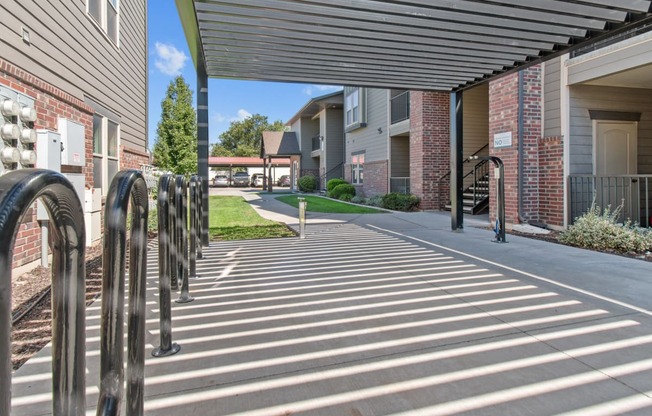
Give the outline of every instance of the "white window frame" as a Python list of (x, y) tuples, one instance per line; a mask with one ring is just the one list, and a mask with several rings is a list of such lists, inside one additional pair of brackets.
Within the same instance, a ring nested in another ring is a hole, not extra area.
[[(120, 165), (119, 157), (120, 151), (120, 131), (121, 133), (120, 123), (110, 119), (98, 113), (93, 116), (101, 118), (101, 134), (100, 138), (101, 142), (101, 153), (97, 153), (95, 150), (95, 132), (93, 127), (93, 164), (95, 164), (97, 159), (101, 159), (101, 186), (97, 186), (97, 182), (95, 180), (95, 165), (93, 171), (94, 183), (94, 188), (101, 188), (103, 197), (107, 195), (110, 182), (114, 177), (109, 177), (109, 161), (115, 161), (117, 166), (116, 173), (119, 171)], [(109, 123), (113, 123), (116, 127), (115, 156), (109, 156)]]
[[(91, 21), (101, 28), (104, 35), (113, 43), (117, 46), (119, 46), (120, 32), (120, 0), (86, 0), (86, 9), (87, 15)], [(115, 11), (116, 27), (115, 39), (110, 36), (108, 24), (109, 8), (111, 8)], [(98, 1), (100, 9), (100, 17), (99, 22), (90, 12), (90, 3), (93, 1)]]
[(345, 98), (346, 102), (346, 126), (350, 126), (359, 123), (360, 95), (360, 88), (355, 88), (348, 92)]
[(362, 185), (364, 181), (363, 179), (364, 173), (364, 165), (365, 153), (366, 152), (362, 151), (351, 153), (351, 183), (355, 185)]

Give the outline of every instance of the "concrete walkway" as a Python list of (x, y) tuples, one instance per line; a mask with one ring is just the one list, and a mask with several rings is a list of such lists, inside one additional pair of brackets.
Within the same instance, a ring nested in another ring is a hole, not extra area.
[[(445, 414), (528, 415), (571, 414), (581, 415), (652, 414), (652, 300), (652, 263), (598, 253), (508, 235), (508, 244), (492, 244), (493, 233), (468, 220), (463, 233), (451, 233), (449, 215), (440, 213), (342, 215), (309, 213), (306, 240), (296, 238), (212, 243), (199, 263), (199, 279), (191, 281), (192, 304), (173, 304), (173, 339), (181, 345), (181, 353), (168, 358), (149, 358), (149, 351), (158, 344), (158, 325), (156, 249), (150, 252), (148, 274), (148, 358), (146, 364), (146, 415), (441, 415)], [(14, 414), (46, 414), (49, 407), (49, 358), (47, 349), (14, 374)], [(88, 402), (90, 411), (97, 398), (98, 304), (88, 318)], [(263, 216), (297, 225), (297, 210), (264, 195), (246, 193), (248, 200)]]

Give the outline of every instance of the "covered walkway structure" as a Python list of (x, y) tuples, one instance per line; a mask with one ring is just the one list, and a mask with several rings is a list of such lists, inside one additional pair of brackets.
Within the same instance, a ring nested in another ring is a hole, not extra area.
[(268, 0), (245, 2), (230, 0), (176, 0), (178, 9), (197, 71), (198, 87), (198, 129), (200, 174), (206, 176), (208, 168), (208, 77), (256, 80), (332, 84), (351, 86), (443, 91), (450, 92), (451, 227), (454, 231), (463, 228), (462, 201), (462, 115), (464, 90), (474, 85), (594, 42), (604, 42), (611, 36), (651, 22), (651, 2), (642, 0), (593, 1), (531, 0), (505, 0), (490, 2), (475, 0), (451, 0), (394, 2), (381, 0), (302, 2), (287, 0)]

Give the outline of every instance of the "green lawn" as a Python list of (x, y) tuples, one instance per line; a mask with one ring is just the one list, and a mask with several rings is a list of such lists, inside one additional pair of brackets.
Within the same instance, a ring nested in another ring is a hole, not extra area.
[[(315, 196), (304, 196), (307, 203), (306, 210), (312, 212), (335, 213), (365, 214), (378, 213), (385, 213), (383, 211), (373, 208), (343, 203), (332, 199)], [(276, 197), (276, 199), (294, 207), (298, 209), (298, 197), (293, 195)]]
[(262, 218), (242, 197), (236, 196), (211, 196), (209, 200), (209, 231), (211, 239), (228, 240), (250, 239), (284, 237), (296, 236), (286, 225)]

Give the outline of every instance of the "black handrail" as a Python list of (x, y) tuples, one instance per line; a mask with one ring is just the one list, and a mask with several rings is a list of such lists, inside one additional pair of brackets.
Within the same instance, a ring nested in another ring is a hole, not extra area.
[(0, 274), (0, 362), (0, 415), (10, 415), (11, 406), (11, 290), (13, 250), (16, 236), (22, 220), (32, 203), (40, 198), (49, 215), (53, 258), (52, 306), (53, 314), (52, 334), (53, 402), (53, 416), (81, 415), (85, 414), (85, 242), (84, 215), (81, 203), (72, 185), (62, 174), (42, 169), (23, 169), (7, 173), (0, 178)]
[(321, 189), (325, 189), (326, 185), (326, 183), (324, 183), (325, 178), (332, 172), (338, 169), (344, 165), (344, 162), (342, 162), (340, 163), (319, 177), (319, 185)]
[(176, 186), (173, 180), (174, 176), (170, 174), (162, 175), (159, 181), (158, 192), (158, 226), (159, 272), (160, 336), (160, 346), (151, 352), (154, 357), (163, 357), (173, 355), (180, 351), (180, 346), (172, 342), (171, 323), (171, 277), (172, 271), (177, 265), (170, 262), (172, 253), (171, 244), (174, 230), (170, 226), (171, 204)]
[(128, 359), (127, 376), (127, 416), (144, 415), (144, 385), (146, 289), (148, 195), (147, 184), (141, 172), (137, 170), (119, 171), (112, 181), (108, 192), (104, 215), (104, 236), (103, 259), (101, 343), (100, 368), (100, 393), (98, 401), (97, 415), (116, 415), (120, 413), (124, 384), (123, 356), (124, 304), (126, 258), (126, 232), (127, 212), (130, 200), (132, 209), (129, 249), (130, 262), (129, 273)]
[(505, 199), (504, 176), (504, 163), (500, 158), (493, 156), (473, 156), (469, 159), (477, 159), (491, 161), (498, 170), (496, 171), (495, 178), (497, 182), (496, 187), (496, 223), (494, 231), (495, 231), (496, 242), (502, 243), (506, 243), (505, 216)]

